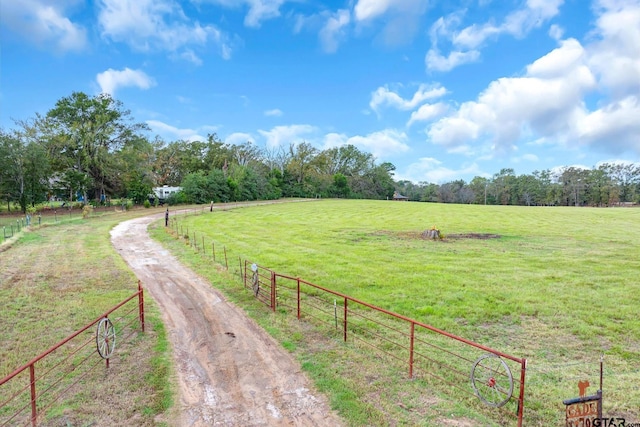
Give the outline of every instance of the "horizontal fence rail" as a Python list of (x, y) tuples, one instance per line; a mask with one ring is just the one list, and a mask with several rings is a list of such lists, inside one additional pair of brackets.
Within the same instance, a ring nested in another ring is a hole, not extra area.
[[(87, 378), (104, 359), (107, 369), (112, 353), (119, 344), (127, 342), (128, 338), (138, 332), (137, 323), (141, 332), (145, 331), (143, 287), (138, 281), (138, 291), (107, 311), (91, 322), (59, 342), (0, 380), (0, 427), (9, 426), (29, 426), (36, 427), (46, 412), (76, 385)], [(136, 299), (138, 304), (128, 304)], [(96, 332), (91, 331), (91, 327), (96, 327)]]
[(284, 275), (245, 260), (241, 265), (242, 276), (244, 287), (252, 292), (257, 299), (273, 310), (285, 310), (296, 315), (298, 319), (303, 319), (338, 330), (345, 342), (349, 340), (362, 346), (377, 351), (407, 370), (409, 378), (424, 377), (458, 390), (464, 395), (499, 411), (501, 420), (513, 419), (521, 427), (523, 422), (526, 369), (526, 359), (513, 356), (455, 335), (408, 317), (392, 312), (338, 292), (314, 284), (299, 278)]

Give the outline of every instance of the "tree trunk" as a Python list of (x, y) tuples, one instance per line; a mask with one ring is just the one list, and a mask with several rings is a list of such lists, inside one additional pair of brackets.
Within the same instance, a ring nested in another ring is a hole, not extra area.
[(434, 228), (422, 232), (422, 236), (425, 238), (433, 240), (441, 239), (442, 238), (439, 230)]

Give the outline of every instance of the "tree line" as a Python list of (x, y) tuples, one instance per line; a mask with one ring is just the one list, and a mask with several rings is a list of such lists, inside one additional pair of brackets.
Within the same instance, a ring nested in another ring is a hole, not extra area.
[(205, 141), (164, 141), (158, 137), (151, 139), (147, 136), (150, 130), (146, 124), (136, 122), (120, 102), (105, 94), (91, 97), (81, 92), (75, 92), (70, 96), (62, 98), (44, 115), (37, 114), (33, 119), (16, 122), (16, 128), (9, 131), (0, 129), (0, 199), (10, 207), (15, 202), (24, 213), (27, 208), (54, 198), (87, 203), (107, 203), (110, 199), (127, 198), (141, 204), (153, 194), (152, 188), (165, 185), (182, 187), (182, 191), (171, 197), (170, 203), (200, 203), (271, 199), (283, 197), (341, 197), (382, 199), (392, 197), (394, 190), (393, 165), (389, 163), (377, 164), (373, 156), (351, 145), (321, 150), (304, 141), (284, 147), (262, 149), (250, 142), (238, 145), (224, 143), (214, 134), (209, 134)]
[(516, 175), (513, 169), (507, 167), (489, 178), (476, 176), (468, 183), (462, 180), (456, 180), (439, 185), (423, 182), (416, 184), (409, 181), (398, 181), (396, 187), (412, 200), (431, 202), (504, 205), (547, 206), (586, 206), (601, 207), (640, 203), (640, 163), (616, 163), (603, 163), (591, 169), (571, 166), (561, 168), (556, 171), (549, 170), (535, 171), (530, 174)]
[(440, 184), (394, 180), (394, 165), (387, 162), (378, 164), (373, 155), (350, 145), (320, 150), (304, 141), (284, 147), (261, 148), (250, 142), (237, 145), (225, 143), (212, 133), (203, 141), (166, 141), (148, 136), (150, 130), (146, 124), (136, 122), (120, 102), (105, 94), (90, 96), (80, 91), (59, 100), (45, 115), (36, 114), (34, 118), (16, 122), (15, 130), (0, 129), (0, 200), (9, 206), (17, 203), (22, 211), (53, 198), (86, 203), (107, 203), (112, 199), (128, 198), (139, 204), (147, 200), (156, 186), (180, 186), (183, 190), (171, 197), (169, 203), (201, 203), (272, 199), (283, 197), (327, 197), (389, 199), (398, 191), (414, 201), (453, 203), (536, 205), (606, 206), (623, 202), (640, 202), (640, 164), (604, 164), (590, 170), (568, 167), (557, 173), (547, 170), (517, 177), (512, 169), (504, 169), (490, 178), (476, 177), (468, 183), (458, 180)]

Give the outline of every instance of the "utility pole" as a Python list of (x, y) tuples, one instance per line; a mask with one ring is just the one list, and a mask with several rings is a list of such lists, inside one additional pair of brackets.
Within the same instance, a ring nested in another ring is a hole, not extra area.
[(484, 200), (484, 205), (488, 204), (487, 203), (487, 188), (488, 184), (489, 183), (485, 182)]

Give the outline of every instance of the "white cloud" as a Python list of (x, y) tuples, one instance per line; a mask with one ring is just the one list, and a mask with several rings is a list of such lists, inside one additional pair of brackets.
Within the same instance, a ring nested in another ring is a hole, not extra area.
[(58, 1), (44, 0), (22, 0), (18, 1), (2, 1), (2, 10), (0, 14), (0, 22), (5, 26), (26, 39), (43, 47), (53, 45), (55, 50), (60, 52), (75, 51), (80, 51), (86, 48), (87, 44), (86, 30), (83, 26), (73, 22), (65, 14), (65, 9), (76, 1), (62, 0)]
[(521, 156), (516, 156), (511, 158), (511, 162), (516, 164), (521, 163), (525, 163), (529, 164), (531, 163), (535, 163), (539, 161), (539, 157), (538, 156), (534, 154), (529, 153)]
[(443, 103), (437, 103), (435, 104), (425, 104), (421, 106), (417, 111), (412, 112), (411, 116), (407, 124), (408, 127), (414, 123), (420, 121), (430, 121), (441, 116), (448, 110), (448, 106)]
[(326, 134), (324, 138), (324, 148), (329, 148), (347, 145), (353, 145), (364, 150), (372, 154), (377, 158), (387, 157), (396, 154), (409, 151), (410, 148), (407, 143), (408, 139), (406, 133), (392, 129), (387, 129), (371, 133), (364, 136), (358, 135), (349, 137), (343, 134), (333, 133)]
[(480, 25), (474, 24), (465, 28), (461, 31), (453, 36), (453, 44), (459, 47), (470, 49), (475, 49), (484, 43), (487, 38), (505, 33), (517, 37), (522, 37), (528, 33), (533, 29), (539, 27), (547, 21), (555, 16), (559, 13), (559, 7), (563, 4), (564, 0), (528, 0), (525, 7), (517, 10), (507, 15), (502, 24), (497, 26), (490, 22)]
[[(576, 148), (586, 146), (614, 154), (631, 153), (640, 154), (640, 43), (640, 4), (613, 0), (602, 0), (594, 30), (589, 35), (589, 44), (583, 45), (575, 39), (561, 40), (557, 48), (527, 66), (523, 77), (500, 78), (489, 84), (476, 100), (462, 103), (457, 110), (440, 119), (427, 129), (428, 141), (445, 147), (449, 150), (475, 151), (510, 154), (521, 144), (558, 145)], [(598, 102), (594, 107), (587, 101), (592, 94), (599, 94)], [(543, 12), (551, 15), (556, 10), (551, 7)]]
[(320, 29), (319, 36), (323, 50), (328, 53), (333, 53), (337, 51), (339, 43), (345, 36), (345, 28), (349, 23), (351, 18), (349, 10), (341, 9), (329, 17), (321, 30)]
[(388, 85), (380, 87), (372, 93), (369, 105), (371, 109), (377, 112), (381, 106), (389, 106), (401, 110), (410, 110), (415, 108), (426, 101), (444, 96), (447, 92), (443, 86), (421, 84), (411, 99), (404, 99), (397, 93), (390, 89)]
[(528, 76), (547, 78), (561, 78), (571, 71), (577, 66), (584, 62), (585, 51), (582, 45), (576, 39), (568, 39), (560, 43), (560, 47), (555, 49), (526, 67)]
[(221, 56), (226, 59), (230, 58), (231, 46), (227, 36), (214, 26), (210, 25), (202, 26), (197, 22), (192, 22), (185, 14), (179, 3), (173, 0), (98, 0), (99, 13), (98, 20), (102, 35), (118, 42), (123, 42), (140, 51), (165, 50), (172, 52), (185, 48), (181, 55), (186, 59), (197, 64), (202, 61), (186, 46), (205, 46), (210, 40), (217, 45)]
[(240, 145), (248, 142), (255, 143), (256, 141), (252, 135), (248, 133), (237, 132), (229, 135), (225, 138), (225, 143), (235, 145)]
[(603, 86), (610, 90), (615, 98), (621, 98), (630, 93), (640, 94), (640, 2), (619, 1), (611, 0), (601, 0), (599, 6), (602, 12), (598, 19), (596, 25), (596, 34), (600, 37), (590, 48), (589, 66), (594, 70)]
[(308, 135), (312, 135), (317, 132), (317, 128), (310, 125), (303, 125), (295, 124), (297, 125), (277, 126), (273, 127), (270, 131), (258, 130), (258, 131), (266, 140), (266, 144), (267, 148), (276, 148), (282, 146), (286, 146), (292, 143), (297, 144), (306, 138), (303, 138)]
[(415, 182), (442, 183), (457, 179), (461, 176), (465, 175), (472, 176), (481, 176), (486, 174), (481, 172), (479, 168), (475, 163), (458, 169), (452, 169), (444, 167), (442, 162), (434, 158), (428, 157), (423, 157), (416, 162), (409, 165), (403, 173), (396, 171), (396, 178), (400, 180), (407, 180)]
[(392, 10), (406, 13), (418, 10), (423, 10), (427, 3), (423, 0), (358, 0), (354, 8), (354, 15), (357, 21), (362, 21), (371, 20), (379, 17)]
[(264, 115), (267, 116), (276, 117), (280, 117), (284, 114), (283, 113), (280, 109), (275, 108), (277, 109), (272, 109), (264, 111)]
[(260, 26), (262, 21), (269, 19), (275, 18), (280, 16), (279, 8), (286, 0), (247, 0), (247, 2), (250, 6), (249, 11), (245, 18), (245, 25), (256, 28)]
[(593, 146), (597, 145), (606, 147), (607, 151), (618, 154), (630, 151), (640, 154), (640, 96), (629, 96), (619, 101), (614, 101), (599, 109), (586, 115), (579, 120), (576, 127), (576, 133), (580, 143)]
[(562, 43), (559, 47), (527, 67), (527, 76), (510, 78), (501, 78), (491, 83), (480, 95), (477, 101), (464, 102), (455, 113), (436, 122), (428, 131), (429, 141), (451, 148), (478, 140), (488, 140), (495, 152), (511, 152), (522, 136), (531, 133), (545, 136), (554, 135), (557, 140), (566, 141), (572, 130), (571, 125), (575, 120), (583, 115), (584, 107), (583, 96), (596, 88), (595, 77), (585, 65), (585, 52), (581, 45), (571, 38)]
[(244, 20), (244, 25), (248, 27), (259, 28), (263, 21), (279, 17), (281, 15), (280, 8), (287, 0), (200, 0), (202, 1), (212, 3), (231, 8), (236, 8), (244, 6), (248, 6), (249, 10), (248, 10)]
[(439, 18), (432, 24), (429, 32), (432, 46), (436, 47), (440, 38), (451, 38), (454, 32), (454, 29), (460, 25), (465, 14), (465, 10), (461, 10)]
[(137, 87), (141, 89), (149, 89), (156, 84), (154, 80), (141, 70), (133, 70), (129, 68), (126, 68), (122, 70), (115, 70), (111, 68), (101, 73), (97, 74), (96, 79), (101, 89), (101, 92), (109, 94), (113, 96), (117, 89), (123, 87)]
[(388, 46), (396, 46), (410, 43), (420, 31), (424, 23), (423, 16), (427, 9), (429, 2), (425, 0), (358, 0), (353, 9), (353, 19), (356, 24), (356, 31), (358, 32), (364, 28), (375, 28), (374, 22), (378, 21), (382, 22), (376, 41)]
[(199, 66), (203, 64), (203, 63), (202, 59), (195, 54), (192, 49), (186, 49), (178, 56), (182, 59), (192, 63), (195, 65)]
[(481, 125), (458, 114), (458, 116), (452, 116), (443, 118), (431, 126), (427, 133), (430, 141), (435, 144), (444, 146), (450, 148), (465, 146), (469, 142), (477, 139), (480, 134)]
[(447, 57), (443, 56), (437, 49), (430, 49), (425, 58), (425, 63), (428, 70), (443, 71), (448, 71), (460, 65), (477, 61), (480, 55), (480, 52), (476, 50), (466, 51), (467, 52), (459, 51), (451, 51)]
[[(462, 21), (465, 11), (458, 11), (437, 20), (432, 26), (430, 32), (432, 45), (425, 58), (425, 62), (428, 70), (443, 71), (449, 71), (457, 66), (478, 60), (480, 56), (479, 48), (484, 44), (486, 40), (504, 34), (508, 34), (518, 38), (523, 37), (532, 30), (541, 26), (559, 13), (559, 9), (565, 0), (528, 0), (525, 6), (512, 12), (506, 16), (501, 24), (497, 25), (492, 21), (481, 24), (473, 24), (458, 31), (454, 30)], [(437, 44), (444, 38), (453, 45), (451, 51), (445, 55), (441, 54)], [(561, 37), (561, 30), (555, 28), (553, 32), (557, 37)]]
[(549, 36), (556, 40), (560, 41), (562, 38), (564, 34), (564, 29), (558, 25), (556, 24), (552, 24), (549, 29)]
[(197, 130), (186, 128), (178, 128), (157, 120), (147, 120), (146, 122), (153, 132), (155, 132), (162, 137), (169, 140), (174, 140), (176, 139), (188, 141), (206, 141), (205, 137), (199, 134)]

